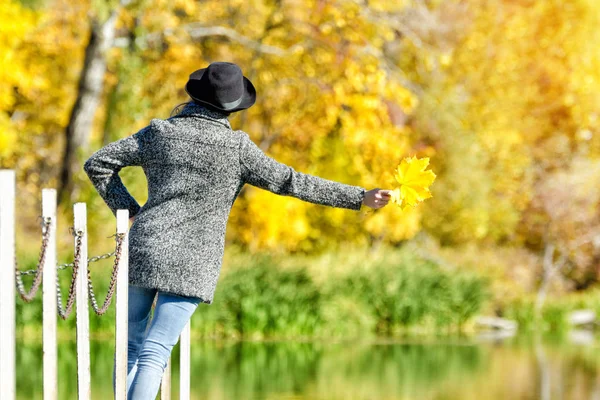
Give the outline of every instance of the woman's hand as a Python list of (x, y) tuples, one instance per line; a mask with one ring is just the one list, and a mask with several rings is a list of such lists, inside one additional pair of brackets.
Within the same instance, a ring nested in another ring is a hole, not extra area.
[(374, 209), (378, 209), (383, 207), (388, 204), (391, 198), (391, 190), (385, 190), (376, 188), (366, 192), (363, 200), (362, 204)]
[(135, 218), (135, 216), (134, 216), (129, 219), (130, 223), (133, 223)]

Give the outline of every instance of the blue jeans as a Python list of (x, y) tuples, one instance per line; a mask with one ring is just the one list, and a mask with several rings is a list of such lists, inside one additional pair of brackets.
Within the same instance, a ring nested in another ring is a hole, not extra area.
[[(128, 353), (127, 400), (154, 400), (158, 394), (162, 377), (173, 347), (177, 342), (183, 329), (190, 319), (197, 306), (203, 300), (193, 297), (186, 297), (149, 289), (129, 285), (128, 306)], [(151, 308), (157, 291), (158, 296), (153, 318), (149, 325)]]

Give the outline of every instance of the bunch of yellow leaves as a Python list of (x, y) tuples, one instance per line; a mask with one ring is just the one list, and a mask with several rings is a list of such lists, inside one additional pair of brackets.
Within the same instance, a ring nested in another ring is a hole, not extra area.
[(404, 211), (410, 207), (414, 207), (426, 199), (432, 197), (429, 188), (437, 176), (430, 170), (426, 170), (429, 164), (429, 158), (418, 159), (414, 156), (411, 158), (406, 158), (401, 161), (394, 176), (400, 186), (392, 191), (392, 202), (398, 205)]

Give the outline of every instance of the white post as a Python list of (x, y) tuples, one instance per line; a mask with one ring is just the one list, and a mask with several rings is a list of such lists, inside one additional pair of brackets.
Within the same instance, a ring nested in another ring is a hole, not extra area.
[(14, 400), (16, 396), (16, 388), (15, 337), (15, 272), (14, 268), (15, 240), (15, 174), (13, 170), (0, 170), (0, 322), (0, 388), (3, 400)]
[[(77, 334), (78, 396), (78, 400), (89, 400), (91, 396), (90, 357), (89, 332), (88, 296), (87, 277), (87, 260), (88, 256), (87, 239), (87, 228), (86, 203), (76, 203), (74, 206), (74, 227), (75, 231), (83, 231), (78, 275), (76, 287), (76, 312)], [(78, 238), (74, 238), (76, 244)]]
[(50, 229), (44, 264), (43, 275), (43, 388), (44, 400), (56, 400), (58, 388), (57, 383), (57, 310), (56, 287), (56, 242), (57, 220), (56, 215), (57, 195), (55, 189), (42, 189), (42, 214), (44, 218), (51, 218)]
[(171, 358), (169, 358), (162, 378), (161, 387), (161, 400), (170, 400), (171, 398)]
[(190, 400), (190, 321), (188, 321), (181, 334), (180, 339), (180, 400)]
[(127, 360), (128, 343), (128, 245), (129, 211), (125, 209), (119, 209), (117, 212), (117, 233), (126, 233), (122, 245), (122, 249), (118, 269), (116, 293), (116, 340), (115, 345), (116, 359), (115, 372), (116, 376), (115, 391), (115, 399), (126, 399), (127, 395)]

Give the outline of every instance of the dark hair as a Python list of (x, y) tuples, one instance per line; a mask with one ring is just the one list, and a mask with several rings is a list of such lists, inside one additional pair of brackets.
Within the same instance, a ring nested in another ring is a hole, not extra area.
[(171, 117), (180, 113), (184, 107), (185, 105), (189, 104), (194, 103), (193, 101), (190, 101), (186, 102), (179, 104), (171, 111), (170, 116)]
[(198, 104), (210, 110), (211, 110), (230, 116), (232, 112), (228, 112), (220, 110), (215, 109), (211, 107), (207, 104), (201, 104), (194, 102), (196, 101), (190, 100), (192, 101), (185, 102), (177, 105), (171, 112), (170, 117), (172, 117), (180, 113), (186, 105), (191, 104)]

